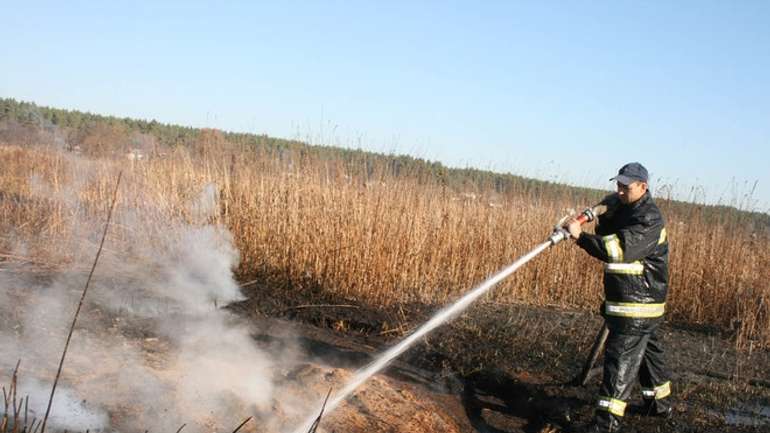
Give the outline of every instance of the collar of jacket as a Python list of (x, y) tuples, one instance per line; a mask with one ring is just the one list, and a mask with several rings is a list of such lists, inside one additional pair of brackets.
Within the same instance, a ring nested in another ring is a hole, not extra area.
[(631, 204), (626, 206), (632, 210), (636, 209), (646, 203), (650, 200), (651, 200), (651, 194), (648, 189), (645, 193), (640, 199), (635, 202)]

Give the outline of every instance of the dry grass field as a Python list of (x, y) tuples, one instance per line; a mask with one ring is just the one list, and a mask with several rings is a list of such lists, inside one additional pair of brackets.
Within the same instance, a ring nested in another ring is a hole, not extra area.
[[(268, 280), (288, 299), (298, 303), (313, 302), (327, 295), (372, 307), (412, 303), (442, 306), (546, 238), (555, 222), (570, 209), (579, 210), (597, 200), (597, 195), (577, 196), (567, 188), (544, 193), (541, 189), (522, 187), (499, 195), (492, 187), (461, 191), (447, 187), (441, 180), (392, 175), (385, 167), (370, 167), (365, 176), (347, 162), (309, 157), (297, 152), (250, 152), (221, 141), (197, 150), (176, 149), (163, 156), (140, 161), (121, 158), (88, 158), (48, 147), (4, 145), (0, 148), (0, 258), (62, 268), (95, 252), (93, 236), (104, 217), (119, 169), (125, 174), (116, 211), (117, 218), (105, 248), (129, 252), (131, 245), (120, 245), (129, 230), (120, 219), (140, 220), (146, 242), (166, 235), (164, 222), (179, 217), (192, 224), (201, 224), (200, 195), (207, 191), (219, 208), (214, 219), (230, 229), (240, 254), (239, 277), (243, 282), (256, 278)], [(657, 200), (666, 218), (672, 253), (669, 320), (717, 327), (734, 335), (737, 347), (750, 349), (770, 346), (770, 240), (766, 229), (758, 230), (733, 213), (720, 217), (706, 216), (701, 208)], [(536, 259), (490, 293), (483, 303), (553, 305), (583, 309), (596, 309), (602, 298), (600, 265), (577, 248), (565, 242)], [(95, 227), (85, 228), (83, 221), (90, 221)]]

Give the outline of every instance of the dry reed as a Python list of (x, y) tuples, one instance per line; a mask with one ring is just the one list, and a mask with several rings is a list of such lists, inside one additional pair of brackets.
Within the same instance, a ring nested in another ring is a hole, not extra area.
[[(220, 211), (205, 221), (225, 224), (233, 234), (241, 258), (238, 275), (244, 279), (267, 278), (281, 289), (286, 298), (301, 302), (311, 289), (369, 306), (391, 306), (401, 303), (444, 304), (543, 240), (567, 208), (580, 209), (598, 198), (569, 191), (544, 193), (539, 188), (522, 186), (501, 194), (482, 186), (460, 192), (449, 188), (439, 179), (427, 179), (406, 175), (395, 176), (384, 166), (362, 168), (350, 162), (309, 157), (298, 151), (254, 152), (224, 142), (194, 152), (179, 148), (164, 157), (127, 163), (119, 160), (87, 160), (44, 148), (0, 147), (0, 218), (4, 235), (0, 240), (1, 251), (55, 264), (70, 263), (79, 250), (72, 244), (78, 220), (102, 216), (117, 166), (124, 168), (126, 184), (115, 213), (143, 219), (147, 241), (165, 234), (162, 223), (170, 217), (201, 223), (190, 204), (208, 184), (216, 185)], [(729, 218), (708, 218), (695, 207), (676, 206), (665, 200), (658, 200), (666, 218), (672, 254), (669, 318), (681, 322), (713, 325), (734, 333), (738, 347), (770, 346), (770, 240), (766, 231), (762, 233)], [(602, 299), (600, 265), (571, 245), (562, 245), (529, 264), (486, 296), (487, 302), (546, 305), (595, 309)], [(122, 227), (118, 221), (110, 242), (120, 244)]]

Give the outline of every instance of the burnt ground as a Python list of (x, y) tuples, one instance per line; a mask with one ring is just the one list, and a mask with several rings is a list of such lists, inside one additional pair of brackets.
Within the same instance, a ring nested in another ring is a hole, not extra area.
[[(462, 431), (490, 433), (519, 432), (580, 431), (591, 419), (593, 403), (598, 391), (600, 378), (595, 376), (585, 387), (574, 385), (602, 322), (598, 314), (554, 308), (510, 305), (481, 304), (470, 308), (465, 314), (438, 329), (395, 361), (383, 374), (397, 383), (419, 388), (460, 421)], [(674, 417), (668, 421), (636, 414), (642, 398), (636, 392), (630, 403), (624, 431), (632, 433), (670, 432), (770, 432), (770, 353), (764, 350), (736, 352), (731, 336), (713, 328), (667, 323), (658, 331), (667, 350), (667, 360), (672, 370)], [(307, 352), (329, 365), (350, 369), (362, 367), (426, 320), (436, 308), (419, 305), (400, 306), (385, 310), (368, 308), (350, 300), (333, 299), (299, 305), (282, 305), (266, 286), (253, 285), (246, 289), (250, 299), (229, 308), (259, 323), (258, 344), (282, 344), (274, 330), (291, 328)]]
[[(443, 431), (499, 433), (507, 432), (577, 432), (589, 422), (600, 382), (597, 376), (585, 388), (571, 383), (580, 371), (602, 322), (596, 313), (555, 308), (482, 303), (471, 307), (465, 314), (439, 328), (400, 357), (336, 411), (342, 415), (329, 415), (323, 432), (376, 432)], [(292, 379), (304, 388), (331, 386), (338, 389), (360, 368), (422, 324), (440, 307), (421, 305), (399, 305), (385, 309), (370, 308), (353, 300), (329, 298), (321, 292), (298, 291), (293, 304), (276, 285), (256, 283), (243, 288), (249, 299), (226, 307), (252, 323), (255, 344), (272, 350), (299, 345), (313, 362), (292, 367), (281, 379)], [(770, 355), (768, 351), (737, 352), (729, 334), (714, 328), (668, 323), (659, 330), (673, 374), (673, 402), (676, 415), (670, 420), (661, 420), (630, 413), (626, 418), (626, 433), (672, 432), (770, 432)], [(162, 345), (146, 324), (125, 319), (116, 327), (116, 318), (88, 306), (83, 313), (102, 323), (108, 332), (118, 332), (143, 346), (150, 359), (163, 356)], [(8, 299), (9, 305), (23, 302), (24, 287), (19, 288), (18, 299)], [(630, 403), (629, 413), (642, 401), (637, 393)], [(318, 375), (327, 379), (326, 385), (312, 382)], [(3, 320), (0, 329), (12, 325), (12, 320)], [(51, 277), (46, 271), (41, 278)]]

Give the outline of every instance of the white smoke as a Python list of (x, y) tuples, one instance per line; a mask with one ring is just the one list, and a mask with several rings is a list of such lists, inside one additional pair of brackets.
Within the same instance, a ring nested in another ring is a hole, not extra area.
[[(108, 415), (102, 408), (92, 406), (88, 401), (78, 397), (74, 390), (67, 388), (58, 388), (54, 398), (51, 411), (46, 425), (57, 430), (82, 431), (90, 430), (95, 431), (105, 430), (109, 424)], [(28, 413), (28, 419), (43, 420), (50, 395), (50, 384), (43, 383), (36, 379), (23, 379), (19, 384), (17, 394), (28, 398), (29, 407), (22, 406)]]
[[(118, 210), (76, 329), (53, 405), (52, 428), (73, 430), (132, 430), (173, 431), (186, 422), (185, 433), (233, 428), (238, 421), (253, 413), (268, 411), (277, 394), (271, 377), (276, 366), (286, 366), (295, 353), (268, 354), (258, 349), (251, 336), (251, 326), (221, 307), (244, 298), (232, 274), (240, 259), (227, 228), (211, 223), (219, 210), (217, 186), (210, 182), (187, 208), (192, 218), (169, 215), (151, 206)], [(0, 314), (11, 319), (0, 325), (0, 366), (6, 376), (18, 358), (22, 360), (22, 377), (34, 377), (20, 385), (20, 391), (29, 395), (36, 414), (44, 413), (54, 373), (105, 222), (89, 216), (79, 198), (95, 174), (93, 164), (69, 157), (72, 164), (72, 182), (64, 187), (51, 185), (34, 173), (29, 179), (31, 192), (68, 209), (73, 239), (50, 248), (64, 248), (73, 261), (69, 272), (47, 275), (17, 271), (0, 273), (0, 296), (11, 301), (0, 305)], [(121, 194), (142, 192), (124, 185)], [(126, 184), (132, 182), (131, 176), (124, 177)]]
[(222, 316), (211, 316), (200, 322), (183, 336), (175, 370), (183, 373), (180, 379), (180, 390), (187, 398), (192, 399), (206, 407), (217, 407), (221, 405), (221, 400), (233, 396), (244, 402), (249, 402), (259, 410), (267, 410), (273, 391), (273, 386), (270, 380), (270, 369), (272, 362), (264, 354), (257, 350), (246, 329), (227, 324)]

